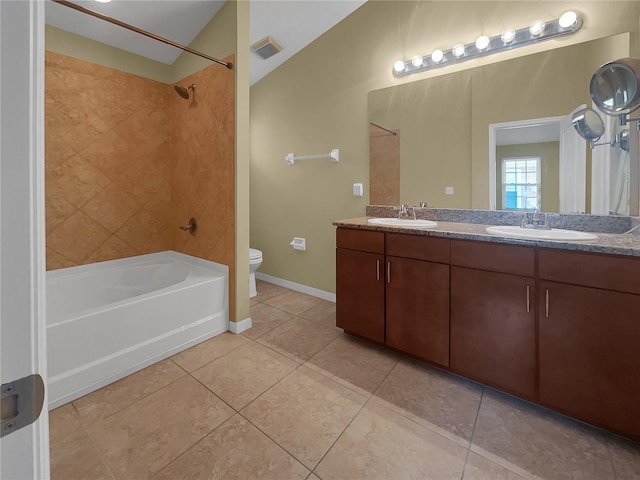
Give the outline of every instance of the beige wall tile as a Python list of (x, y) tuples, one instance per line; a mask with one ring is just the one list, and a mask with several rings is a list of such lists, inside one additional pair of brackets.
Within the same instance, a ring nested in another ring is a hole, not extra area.
[[(168, 231), (170, 220), (170, 130), (169, 85), (52, 52), (46, 52), (45, 93), (46, 100), (45, 123), (46, 175), (47, 245), (51, 254), (61, 255), (77, 263), (88, 263), (171, 249), (175, 238)], [(78, 240), (69, 228), (60, 228), (63, 222), (77, 213), (78, 208), (107, 230), (111, 240), (102, 246), (91, 245), (90, 251), (78, 247)], [(130, 225), (124, 231), (120, 228), (139, 211), (138, 225)], [(51, 269), (64, 263), (57, 257), (47, 261)], [(120, 238), (112, 237), (120, 230)]]
[(50, 248), (72, 261), (76, 263), (81, 264), (105, 242), (110, 237), (110, 232), (82, 212), (78, 211), (69, 218), (49, 234), (47, 243)]
[(140, 209), (140, 206), (133, 196), (125, 192), (115, 184), (112, 183), (95, 196), (82, 207), (81, 211), (99, 223), (109, 231), (113, 232), (120, 228), (124, 223)]

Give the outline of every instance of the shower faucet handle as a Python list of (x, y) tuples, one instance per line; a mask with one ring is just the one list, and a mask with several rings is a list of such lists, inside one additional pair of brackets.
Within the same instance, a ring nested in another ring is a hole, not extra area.
[(198, 225), (196, 219), (192, 217), (187, 225), (181, 226), (179, 228), (184, 231), (188, 231), (191, 235), (195, 235)]

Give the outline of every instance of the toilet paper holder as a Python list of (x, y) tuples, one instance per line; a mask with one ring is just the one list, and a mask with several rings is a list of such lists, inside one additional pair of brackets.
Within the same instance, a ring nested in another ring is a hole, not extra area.
[(304, 238), (298, 237), (294, 237), (290, 244), (295, 250), (305, 251), (306, 249), (306, 239)]

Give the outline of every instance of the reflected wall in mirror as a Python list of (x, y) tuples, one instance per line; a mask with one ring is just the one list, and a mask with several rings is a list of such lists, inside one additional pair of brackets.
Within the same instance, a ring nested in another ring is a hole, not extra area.
[[(579, 211), (591, 212), (591, 151), (571, 126), (571, 112), (582, 105), (591, 105), (589, 90), (590, 79), (599, 66), (613, 59), (629, 56), (631, 36), (625, 33), (617, 35), (479, 67), (370, 92), (368, 98), (369, 122), (398, 133), (399, 157), (399, 174), (388, 176), (379, 159), (376, 142), (371, 142), (370, 168), (371, 204), (391, 204), (428, 202), (431, 206), (447, 208), (505, 208), (503, 195), (491, 192), (491, 178), (500, 184), (496, 175), (500, 168), (490, 164), (490, 125), (555, 117), (568, 117), (556, 139), (538, 141), (524, 136), (519, 143), (525, 145), (520, 153), (511, 151), (512, 159), (530, 155), (531, 144), (559, 142), (564, 130), (578, 138), (585, 170), (581, 198), (564, 212)], [(563, 177), (559, 155), (545, 153), (540, 173), (544, 181), (539, 202), (544, 211), (562, 211)], [(383, 192), (400, 191), (396, 197), (386, 196)], [(492, 153), (497, 158), (505, 157), (503, 150)], [(610, 180), (610, 174), (605, 178), (594, 178), (593, 182)], [(383, 184), (400, 183), (395, 190)], [(632, 155), (630, 161), (638, 163), (638, 157)], [(575, 209), (576, 204), (583, 204), (585, 208)]]

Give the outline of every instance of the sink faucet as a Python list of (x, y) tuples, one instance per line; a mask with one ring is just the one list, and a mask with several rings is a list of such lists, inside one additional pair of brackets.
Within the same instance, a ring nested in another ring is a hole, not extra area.
[(521, 224), (521, 228), (546, 229), (550, 229), (550, 226), (548, 225), (547, 218), (546, 214), (540, 212), (536, 207), (533, 211), (531, 218), (529, 218), (528, 212), (524, 212)]
[(416, 220), (416, 214), (415, 207), (410, 205), (405, 204), (401, 204), (399, 208), (398, 218), (401, 219), (411, 219)]

